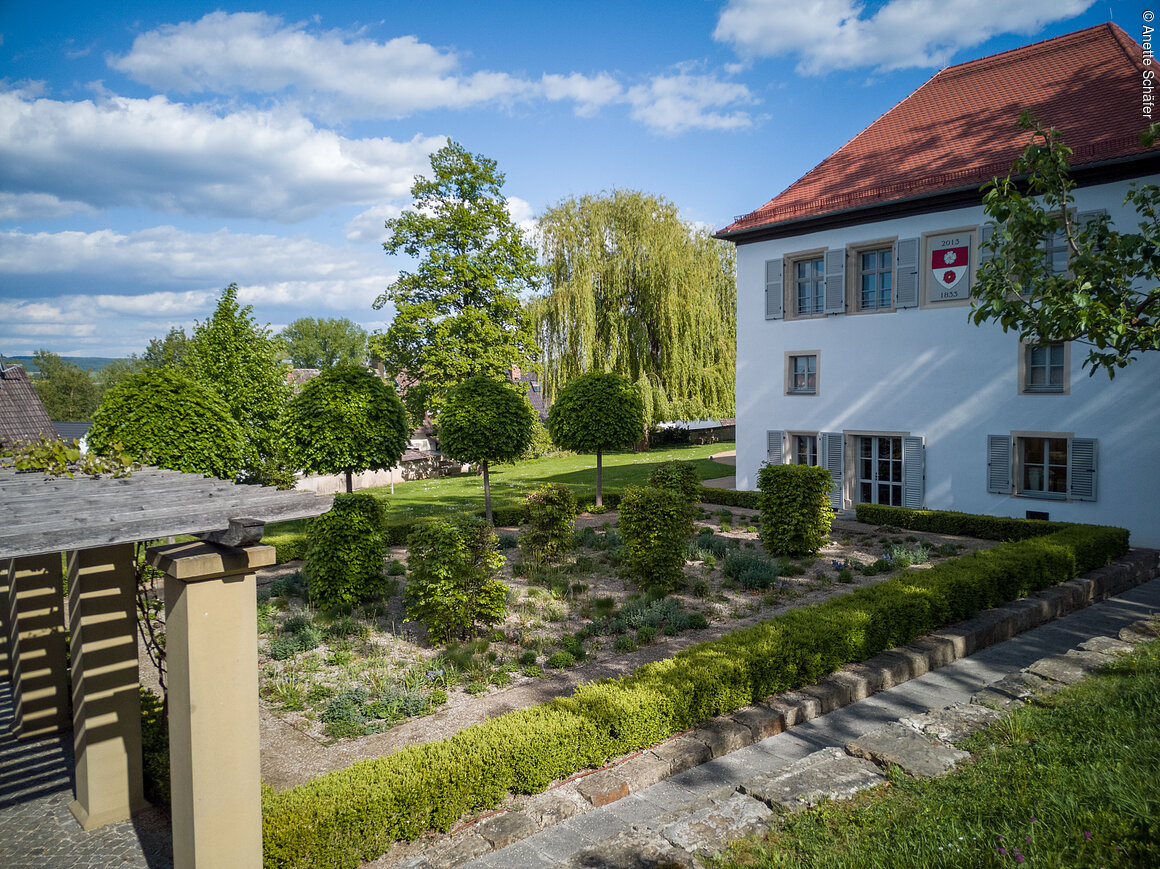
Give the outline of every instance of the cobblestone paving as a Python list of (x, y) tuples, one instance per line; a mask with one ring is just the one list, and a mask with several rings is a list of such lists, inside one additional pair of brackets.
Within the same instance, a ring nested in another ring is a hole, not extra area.
[(7, 869), (102, 869), (109, 867), (140, 869), (172, 869), (169, 821), (165, 813), (152, 808), (132, 819), (85, 833), (67, 808), (73, 798), (71, 734), (22, 743), (12, 735), (13, 711), (10, 687), (0, 679), (0, 867)]

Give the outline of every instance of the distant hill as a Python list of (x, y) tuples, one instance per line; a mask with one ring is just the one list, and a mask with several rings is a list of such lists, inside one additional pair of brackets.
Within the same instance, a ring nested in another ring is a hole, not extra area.
[[(116, 358), (102, 357), (82, 357), (62, 356), (63, 360), (73, 364), (84, 370), (96, 371), (117, 360)], [(38, 370), (31, 356), (10, 356), (4, 355), (4, 362), (13, 362), (21, 364), (27, 371), (34, 372)]]

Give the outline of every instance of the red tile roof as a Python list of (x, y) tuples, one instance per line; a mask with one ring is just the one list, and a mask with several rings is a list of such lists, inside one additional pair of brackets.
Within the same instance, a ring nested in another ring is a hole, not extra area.
[(995, 176), (1005, 176), (1030, 137), (1015, 125), (1021, 111), (1030, 107), (1045, 126), (1058, 127), (1074, 153), (1072, 166), (1096, 163), (1142, 153), (1137, 136), (1148, 125), (1142, 114), (1142, 48), (1115, 24), (1104, 24), (942, 70), (774, 199), (721, 231), (727, 234), (850, 209), (979, 185)]

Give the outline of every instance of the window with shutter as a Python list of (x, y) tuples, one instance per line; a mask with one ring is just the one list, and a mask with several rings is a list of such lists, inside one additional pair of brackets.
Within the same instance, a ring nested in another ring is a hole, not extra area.
[(825, 279), (824, 277), (824, 310), (825, 314), (845, 313), (845, 273), (846, 253), (844, 248), (828, 250), (824, 256)]
[(1009, 495), (1011, 491), (1012, 454), (1011, 445), (1011, 437), (1007, 435), (988, 435), (988, 459), (987, 486), (988, 492), (996, 494)]
[(844, 469), (844, 450), (843, 433), (823, 432), (819, 435), (820, 443), (820, 459), (822, 467), (829, 471), (832, 479), (831, 506), (836, 510), (842, 510), (844, 506), (843, 473)]
[(784, 464), (783, 449), (784, 432), (780, 430), (771, 430), (767, 432), (767, 461), (771, 464)]
[(903, 438), (903, 506), (910, 509), (922, 509), (924, 504), (924, 481), (925, 477), (924, 456), (924, 442), (922, 437), (908, 436)]
[(783, 315), (783, 262), (781, 258), (767, 261), (765, 265), (765, 319), (781, 319)]
[(895, 245), (895, 264), (896, 271), (894, 283), (895, 304), (897, 308), (917, 307), (919, 303), (919, 285), (918, 268), (921, 244), (918, 238), (898, 240)]
[(1097, 501), (1097, 461), (1098, 443), (1096, 439), (1074, 438), (1070, 441), (1069, 462), (1069, 493), (1072, 500)]

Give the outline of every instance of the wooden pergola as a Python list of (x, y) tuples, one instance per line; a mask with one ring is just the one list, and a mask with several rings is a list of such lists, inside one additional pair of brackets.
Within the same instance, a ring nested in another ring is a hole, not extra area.
[(258, 869), (262, 864), (257, 689), (256, 569), (274, 563), (273, 547), (258, 545), (266, 522), (318, 516), (330, 509), (332, 497), (244, 485), (148, 467), (122, 479), (47, 478), (41, 473), (0, 469), (0, 675), (12, 682), (17, 736), (30, 739), (73, 728), (75, 755), (75, 799), (69, 807), (86, 831), (127, 818), (143, 807), (134, 543), (195, 534), (199, 541), (150, 547), (147, 559), (164, 572), (174, 864), (177, 869), (200, 867)]

